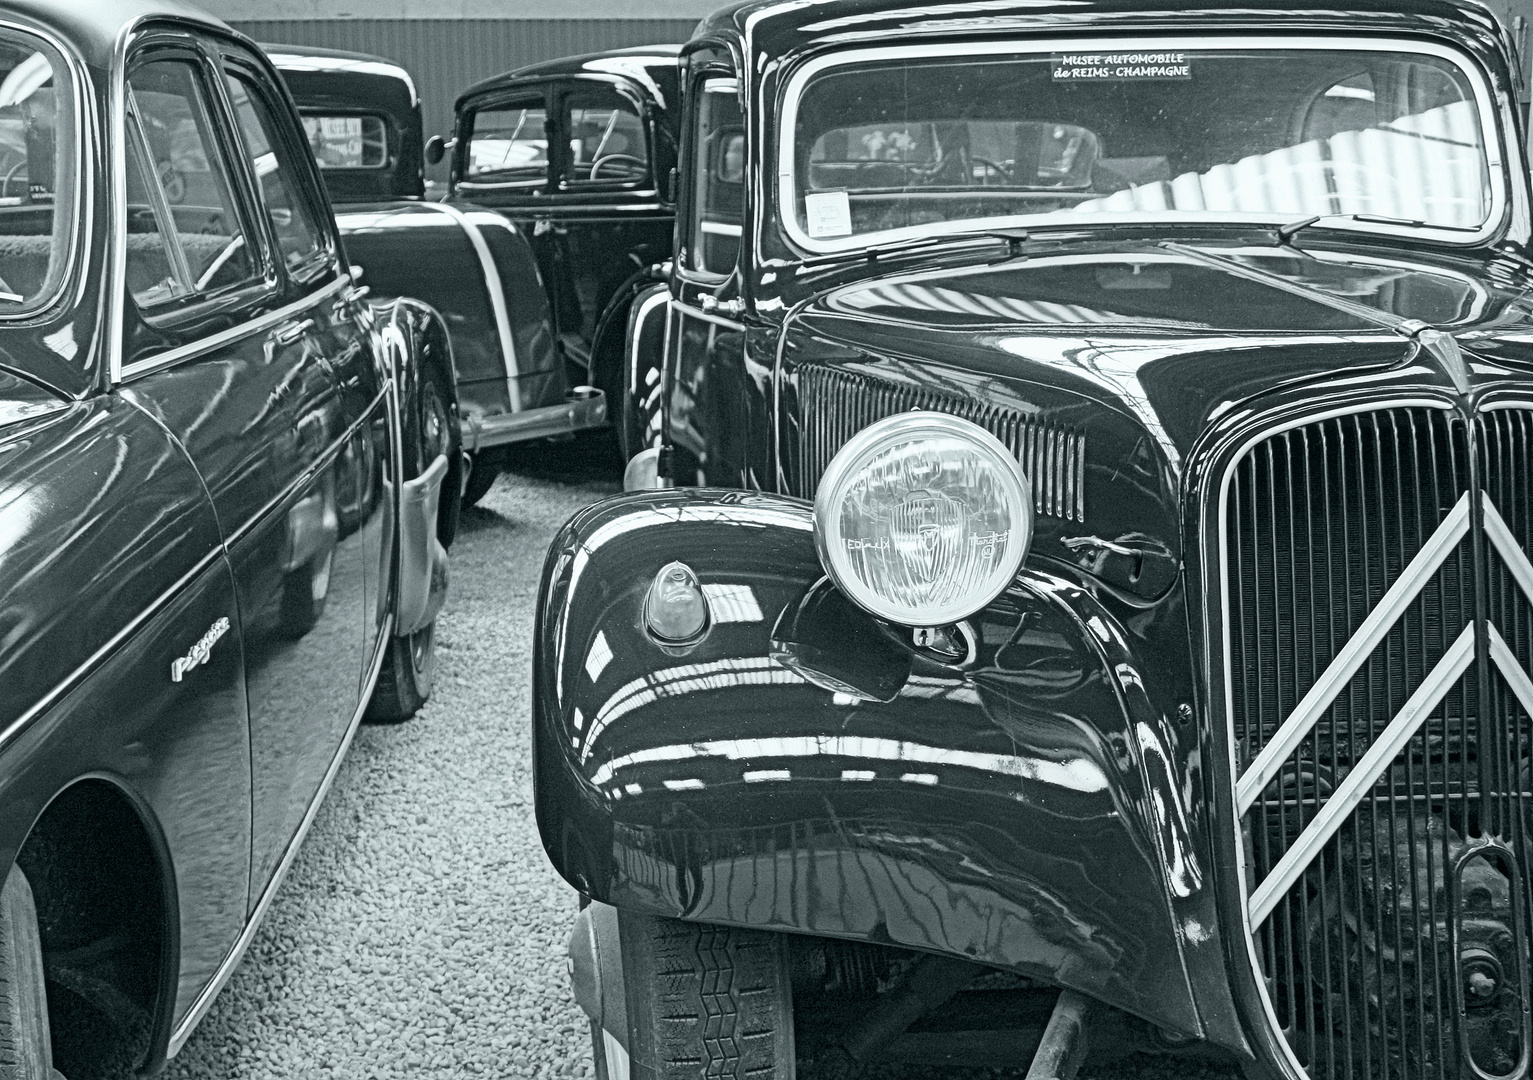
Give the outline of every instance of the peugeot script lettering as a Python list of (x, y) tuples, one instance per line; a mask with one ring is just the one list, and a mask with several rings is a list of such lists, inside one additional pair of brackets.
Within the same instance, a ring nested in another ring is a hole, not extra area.
[(171, 682), (180, 683), (186, 673), (197, 666), (208, 663), (213, 646), (230, 630), (230, 620), (226, 617), (220, 617), (189, 650), (186, 656), (177, 658), (171, 665)]

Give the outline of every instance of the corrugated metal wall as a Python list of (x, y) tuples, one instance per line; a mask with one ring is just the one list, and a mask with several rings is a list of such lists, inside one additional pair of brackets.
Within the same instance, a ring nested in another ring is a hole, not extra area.
[(230, 21), (233, 26), (260, 42), (306, 45), (366, 52), (396, 60), (410, 71), (421, 94), (426, 133), (450, 135), (453, 101), (462, 90), (478, 80), (524, 65), (558, 57), (634, 45), (686, 41), (697, 20), (655, 19), (565, 19), (305, 19)]

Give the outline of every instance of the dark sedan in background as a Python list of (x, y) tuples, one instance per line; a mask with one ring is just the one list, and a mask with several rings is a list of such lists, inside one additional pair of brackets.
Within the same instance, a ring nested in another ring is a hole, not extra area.
[(652, 267), (670, 257), (675, 217), (672, 178), (676, 160), (679, 105), (678, 45), (633, 48), (554, 61), (513, 71), (470, 87), (457, 101), (449, 205), (488, 207), (503, 215), (531, 240), (551, 308), (555, 334), (571, 376), (601, 391), (626, 456), (639, 450), (643, 438), (618, 395), (626, 380), (625, 333), (636, 295), (656, 279)]
[(445, 205), (425, 200), (420, 104), (408, 72), (392, 62), (363, 54), (285, 45), (266, 45), (298, 104), (308, 139), (334, 203), (348, 258), (363, 269), (362, 283), (377, 295), (414, 297), (435, 307), (450, 328), (460, 420), (458, 437), (472, 467), (465, 477), (455, 462), (448, 484), (473, 504), (488, 490), (499, 470), (498, 447), (601, 426), (607, 418), (603, 396), (588, 386), (582, 369), (571, 373), (561, 359), (539, 268), (526, 234), (504, 216), (469, 205)]
[(363, 715), (398, 721), (416, 712), (432, 687), (436, 614), (444, 600), (455, 499), (439, 504), (453, 453), (448, 328), (416, 301), (369, 301), (353, 282), (303, 129), (276, 71), (254, 44), (182, 4), (124, 0), (85, 4), (29, 0), (5, 4), (0, 19), (0, 128), (17, 134), (1, 151), (8, 184), (0, 202), (0, 857), (8, 871), (0, 898), (0, 1075), (24, 1080), (78, 1080), (157, 1068), (184, 1043), (240, 960), (315, 815)]

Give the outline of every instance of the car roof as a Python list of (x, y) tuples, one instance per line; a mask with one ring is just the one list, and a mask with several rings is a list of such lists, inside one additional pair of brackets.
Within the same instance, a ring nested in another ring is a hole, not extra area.
[(669, 103), (663, 99), (666, 88), (662, 83), (674, 84), (677, 61), (682, 48), (680, 43), (637, 46), (560, 58), (518, 68), (473, 84), (459, 96), (460, 101), (488, 90), (493, 90), (525, 81), (591, 73), (622, 76), (649, 89), (653, 96), (658, 89), (662, 108)]
[(1299, 32), (1352, 26), (1387, 32), (1391, 29), (1441, 33), (1445, 26), (1474, 26), (1481, 34), (1503, 35), (1492, 11), (1478, 0), (1306, 0), (1301, 10), (1269, 0), (1263, 5), (1236, 5), (1227, 0), (1120, 0), (837, 0), (809, 4), (799, 0), (731, 0), (699, 23), (692, 40), (721, 37), (746, 39), (755, 51), (775, 57), (811, 47), (858, 43), (872, 44), (916, 37), (1094, 29), (1101, 23), (1115, 22), (1131, 33), (1136, 24), (1161, 30), (1196, 18), (1200, 31), (1217, 22)]
[(146, 19), (159, 18), (192, 24), (227, 34), (233, 33), (226, 23), (194, 5), (177, 0), (6, 0), (3, 8), (5, 12), (50, 30), (70, 43), (89, 66), (108, 68), (121, 35), (126, 28)]
[(390, 59), (366, 53), (275, 43), (262, 43), (261, 47), (287, 80), (297, 98), (306, 96), (299, 88), (307, 91), (324, 86), (329, 92), (327, 96), (355, 94), (371, 100), (381, 93), (394, 99), (389, 104), (395, 108), (413, 108), (419, 101), (414, 82), (406, 68)]

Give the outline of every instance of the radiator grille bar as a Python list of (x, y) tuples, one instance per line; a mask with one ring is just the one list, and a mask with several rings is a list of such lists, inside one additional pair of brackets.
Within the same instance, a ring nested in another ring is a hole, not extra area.
[(853, 372), (817, 365), (805, 365), (798, 374), (800, 436), (797, 496), (811, 499), (831, 458), (859, 430), (885, 417), (914, 409), (937, 411), (961, 417), (987, 429), (1013, 452), (1032, 485), (1035, 513), (1075, 522), (1085, 521), (1085, 435), (1076, 428), (1027, 417), (1017, 411), (919, 387), (907, 386)]
[[(1252, 926), (1254, 951), (1275, 1019), (1299, 1062), (1316, 1078), (1526, 1077), (1529, 1050), (1528, 983), (1529, 839), (1533, 829), (1533, 725), (1501, 670), (1525, 689), (1533, 652), (1533, 606), (1505, 562), (1489, 551), (1480, 532), (1463, 528), (1464, 508), (1485, 489), (1522, 551), (1533, 543), (1533, 417), (1519, 409), (1485, 414), (1470, 423), (1445, 410), (1386, 409), (1324, 420), (1272, 436), (1255, 446), (1234, 468), (1225, 520), (1231, 729), (1238, 776), (1266, 748), (1306, 697), (1305, 717), (1315, 718), (1314, 687), (1409, 568), (1409, 603), (1389, 605), (1389, 627), (1308, 728), (1293, 726), (1248, 787), (1249, 812), (1241, 821), (1248, 885), (1262, 900)], [(1430, 699), (1410, 737), (1378, 742), (1414, 695)], [(1491, 663), (1492, 627), (1506, 637)], [(1411, 562), (1435, 543), (1448, 553)], [(1489, 596), (1477, 597), (1477, 564)], [(1455, 640), (1457, 661), (1444, 662)]]

